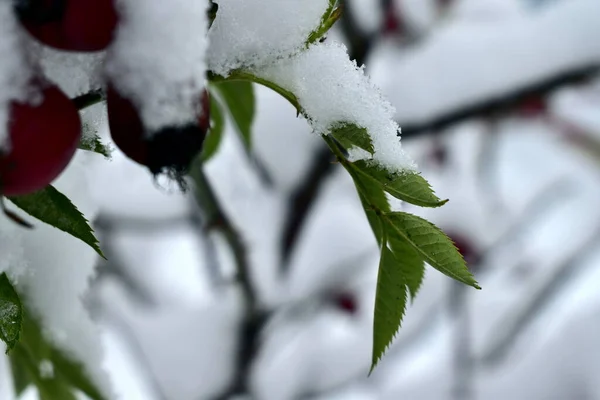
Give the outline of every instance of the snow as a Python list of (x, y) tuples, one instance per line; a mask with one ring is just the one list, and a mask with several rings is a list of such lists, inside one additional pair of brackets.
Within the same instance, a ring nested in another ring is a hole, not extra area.
[(0, 86), (2, 89), (0, 92), (0, 150), (5, 151), (9, 150), (10, 146), (8, 129), (10, 104), (14, 101), (24, 102), (29, 99), (28, 86), (32, 74), (25, 50), (23, 46), (24, 43), (21, 31), (17, 27), (17, 23), (12, 8), (11, 2), (1, 0), (0, 5)]
[(209, 69), (219, 75), (228, 76), (233, 69), (246, 69), (264, 65), (280, 58), (284, 58), (301, 50), (305, 45), (306, 40), (312, 31), (319, 27), (321, 19), (328, 7), (329, 0), (245, 0), (241, 2), (236, 0), (220, 0), (217, 16), (210, 30), (209, 35), (210, 44), (207, 55)]
[(139, 109), (142, 121), (150, 134), (166, 126), (179, 126), (195, 122), (197, 117), (199, 100), (205, 85), (205, 74), (206, 70), (205, 53), (208, 44), (206, 39), (208, 2), (192, 0), (174, 0), (166, 2), (162, 0), (151, 0), (141, 3), (137, 0), (122, 0), (118, 3), (120, 20), (114, 40), (108, 50), (105, 71), (109, 80), (117, 89), (121, 95), (131, 100)]
[(600, 35), (600, 3), (595, 0), (561, 1), (530, 16), (511, 17), (488, 23), (468, 23), (459, 19), (439, 26), (419, 45), (402, 51), (391, 49), (390, 44), (384, 45), (372, 54), (373, 60), (368, 67), (374, 81), (397, 108), (395, 117), (401, 124), (418, 124), (452, 111), (475, 104), (485, 99), (493, 99), (514, 91), (520, 87), (544, 80), (566, 71), (600, 63), (600, 46), (596, 40)]
[[(152, 389), (156, 396), (161, 394), (155, 390), (160, 387), (165, 396), (161, 398), (188, 400), (213, 397), (228, 384), (229, 372), (232, 368), (234, 343), (240, 309), (237, 297), (233, 291), (221, 292), (207, 300), (175, 308), (171, 307), (162, 307), (152, 309), (131, 301), (131, 295), (117, 283), (103, 285), (100, 294), (100, 301), (107, 302), (99, 316), (104, 323), (112, 327), (116, 335), (109, 340), (126, 342), (129, 354), (139, 361), (144, 360), (143, 370), (138, 369), (136, 374), (144, 373), (151, 376), (156, 386)], [(122, 390), (128, 391), (124, 376), (120, 380)], [(139, 391), (144, 389), (139, 387), (128, 389)], [(185, 279), (185, 275), (181, 274), (181, 278)], [(153, 357), (145, 357), (149, 353)]]
[[(86, 244), (71, 236), (39, 221), (32, 221), (32, 217), (8, 204), (11, 208), (25, 219), (34, 223), (36, 229), (26, 230), (5, 219), (4, 215), (0, 216), (2, 235), (11, 235), (1, 244), (11, 246), (3, 255), (1, 271), (6, 271), (24, 302), (41, 321), (44, 328), (44, 335), (67, 355), (84, 363), (86, 371), (102, 391), (107, 394), (111, 393), (108, 377), (101, 368), (102, 350), (98, 341), (98, 328), (91, 320), (82, 303), (82, 296), (87, 292), (97, 259), (96, 252)], [(96, 212), (96, 206), (89, 196), (87, 171), (102, 157), (89, 153), (78, 152), (70, 165), (54, 183), (57, 188), (68, 196), (89, 219), (93, 218)]]
[[(412, 170), (417, 168), (401, 148), (400, 139), (397, 135), (399, 128), (393, 119), (394, 109), (390, 103), (383, 99), (379, 91), (364, 74), (363, 69), (357, 67), (355, 62), (349, 60), (346, 47), (338, 43), (320, 43), (311, 46), (305, 51), (289, 59), (282, 60), (254, 71), (258, 76), (271, 81), (292, 92), (296, 96), (314, 131), (325, 135), (336, 127), (346, 124), (354, 124), (367, 130), (372, 139), (375, 153), (372, 159), (382, 166), (392, 171)], [(364, 152), (354, 152), (354, 159), (365, 159)]]
[[(100, 366), (102, 351), (98, 338), (98, 328), (91, 320), (82, 303), (82, 296), (88, 291), (90, 278), (94, 275), (97, 255), (89, 246), (65, 233), (42, 223), (36, 222), (36, 229), (22, 233), (22, 245), (27, 265), (27, 273), (17, 279), (16, 288), (22, 293), (23, 299), (42, 322), (45, 335), (68, 355), (83, 362), (93, 381), (107, 394), (111, 391), (107, 376)], [(93, 164), (95, 155), (91, 154), (78, 153), (67, 170), (55, 181), (55, 186), (69, 197), (88, 218), (93, 218), (96, 212), (96, 206), (89, 196), (87, 177), (85, 171)]]

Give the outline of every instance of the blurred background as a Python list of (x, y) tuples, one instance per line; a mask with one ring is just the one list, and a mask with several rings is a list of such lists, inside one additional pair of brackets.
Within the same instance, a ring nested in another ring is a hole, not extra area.
[[(440, 197), (451, 199), (443, 208), (428, 210), (399, 205), (438, 224), (457, 244), (484, 290), (475, 292), (429, 268), (419, 296), (409, 308), (397, 339), (369, 379), (373, 309), (379, 252), (349, 176), (335, 161), (325, 145), (282, 97), (262, 87), (255, 87), (257, 113), (253, 129), (253, 152), (249, 157), (229, 122), (219, 152), (204, 168), (204, 191), (221, 209), (200, 208), (194, 197), (168, 192), (154, 184), (147, 172), (115, 150), (112, 161), (97, 170), (93, 195), (102, 208), (94, 223), (109, 262), (101, 262), (87, 302), (103, 333), (107, 368), (123, 400), (253, 399), (268, 400), (480, 400), (575, 400), (600, 399), (600, 197), (600, 12), (595, 0), (345, 0), (344, 15), (327, 38), (345, 42), (352, 56), (396, 107), (404, 145)], [(106, 125), (95, 127), (107, 139)]]

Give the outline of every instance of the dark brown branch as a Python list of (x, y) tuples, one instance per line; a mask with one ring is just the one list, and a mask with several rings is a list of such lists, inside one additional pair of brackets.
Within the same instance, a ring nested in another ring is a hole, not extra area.
[(335, 158), (328, 147), (323, 146), (316, 154), (310, 170), (301, 184), (297, 186), (290, 196), (288, 212), (282, 235), (282, 268), (284, 273), (288, 265), (290, 256), (299, 236), (301, 232), (305, 221), (326, 179), (332, 173)]
[(99, 89), (95, 89), (83, 94), (73, 98), (71, 100), (75, 106), (78, 110), (82, 110), (86, 108), (101, 102), (105, 100), (104, 90)]
[(532, 97), (545, 96), (562, 87), (584, 82), (591, 78), (600, 71), (600, 65), (590, 65), (557, 74), (552, 77), (535, 82), (525, 86), (519, 87), (505, 95), (487, 99), (450, 111), (445, 114), (437, 116), (429, 121), (418, 123), (408, 120), (398, 122), (402, 129), (402, 137), (407, 138), (424, 134), (440, 134), (450, 126), (472, 118), (482, 118), (500, 115), (512, 111), (526, 100)]
[(240, 235), (222, 208), (211, 185), (202, 168), (201, 164), (197, 163), (192, 170), (190, 175), (194, 182), (194, 196), (204, 215), (206, 229), (213, 229), (221, 233), (227, 242), (233, 254), (236, 266), (236, 281), (240, 286), (244, 300), (245, 313), (240, 327), (235, 374), (229, 387), (215, 399), (227, 399), (234, 395), (248, 393), (248, 381), (252, 364), (258, 350), (260, 334), (269, 314), (259, 308), (258, 301), (258, 296), (253, 284), (245, 244), (242, 240)]

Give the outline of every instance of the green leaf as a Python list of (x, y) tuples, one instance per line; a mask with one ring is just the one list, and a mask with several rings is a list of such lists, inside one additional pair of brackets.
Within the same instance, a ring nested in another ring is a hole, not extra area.
[(33, 383), (31, 379), (27, 370), (21, 361), (19, 361), (14, 352), (11, 352), (9, 356), (14, 387), (15, 395), (20, 396), (25, 389), (31, 384)]
[(381, 219), (375, 210), (371, 207), (369, 202), (362, 193), (359, 193), (359, 196), (369, 223), (377, 241), (378, 245), (381, 246), (383, 241), (383, 224)]
[[(11, 355), (11, 363), (21, 369), (26, 370), (29, 376), (37, 386), (40, 393), (45, 394), (47, 399), (70, 399), (74, 397), (52, 397), (60, 393), (64, 396), (72, 395), (74, 389), (78, 389), (93, 400), (106, 400), (101, 392), (86, 375), (85, 369), (81, 363), (72, 360), (60, 350), (46, 340), (42, 334), (42, 330), (39, 324), (27, 311), (23, 323), (23, 332), (21, 340)], [(53, 371), (52, 376), (43, 377), (39, 367), (42, 362), (52, 363)]]
[(77, 400), (68, 383), (56, 376), (43, 376), (40, 369), (40, 364), (41, 360), (36, 359), (27, 349), (26, 347), (18, 346), (11, 356), (13, 359), (13, 364), (18, 364), (20, 368), (26, 370), (29, 376), (35, 384), (38, 390), (41, 400)]
[(420, 174), (408, 171), (401, 173), (393, 173), (363, 160), (359, 160), (351, 164), (362, 174), (368, 176), (378, 182), (386, 192), (398, 199), (402, 200), (414, 205), (425, 207), (439, 207), (445, 204), (449, 200), (442, 200), (436, 196), (429, 184)]
[(251, 147), (251, 130), (254, 118), (255, 110), (255, 100), (254, 89), (252, 83), (247, 81), (222, 81), (213, 85), (218, 90), (227, 106), (230, 114), (235, 124), (245, 146), (248, 151)]
[(378, 274), (375, 303), (372, 362), (370, 373), (372, 373), (374, 369), (393, 340), (394, 337), (399, 328), (406, 309), (407, 297), (406, 282), (401, 270), (398, 266), (398, 260), (392, 251), (384, 244), (381, 248), (381, 256)]
[(411, 214), (400, 212), (385, 214), (386, 226), (391, 231), (390, 236), (396, 236), (399, 240), (403, 240), (412, 246), (421, 257), (430, 265), (441, 272), (450, 277), (480, 290), (480, 288), (470, 271), (468, 269), (462, 256), (452, 242), (438, 227), (426, 220), (417, 216)]
[(78, 148), (84, 150), (94, 152), (102, 155), (107, 158), (110, 158), (111, 152), (107, 145), (103, 144), (99, 136), (95, 134), (85, 134), (82, 138), (79, 144)]
[(383, 239), (383, 225), (379, 213), (391, 211), (390, 206), (384, 191), (371, 180), (356, 174), (350, 174), (353, 178), (362, 204), (369, 223), (379, 245), (381, 246)]
[(52, 361), (58, 373), (62, 376), (74, 387), (80, 390), (93, 400), (103, 400), (104, 398), (102, 394), (88, 378), (81, 363), (73, 361), (56, 349), (53, 349), (52, 356)]
[(210, 105), (211, 127), (204, 143), (200, 158), (202, 163), (207, 162), (217, 151), (220, 145), (225, 121), (221, 110), (221, 106), (214, 96), (210, 96)]
[(331, 134), (347, 151), (353, 147), (357, 147), (366, 151), (373, 155), (374, 151), (373, 144), (366, 128), (362, 128), (352, 124), (346, 124), (332, 129)]
[(92, 248), (103, 258), (105, 258), (99, 246), (99, 242), (94, 235), (93, 230), (83, 215), (71, 201), (54, 187), (49, 185), (44, 189), (29, 195), (10, 197), (8, 199), (30, 215), (40, 220), (81, 240)]
[(322, 38), (342, 15), (342, 7), (335, 7), (337, 0), (329, 0), (329, 5), (322, 17), (319, 25), (309, 36), (306, 41), (306, 47)]
[(21, 330), (23, 315), (22, 307), (19, 296), (13, 287), (5, 272), (0, 275), (0, 339), (6, 343), (7, 349), (6, 353), (13, 349), (19, 340)]
[(398, 261), (398, 265), (404, 278), (412, 300), (413, 302), (423, 282), (425, 271), (424, 261), (420, 254), (391, 227), (386, 226), (385, 228), (388, 233), (388, 240), (389, 246), (396, 257)]
[(222, 76), (210, 71), (207, 72), (207, 78), (212, 84), (217, 85), (226, 82), (237, 82), (235, 81), (253, 82), (269, 88), (277, 93), (287, 100), (292, 105), (296, 108), (297, 115), (304, 114), (304, 112), (296, 96), (288, 90), (275, 83), (246, 71), (237, 69), (239, 70), (231, 71), (227, 77)]

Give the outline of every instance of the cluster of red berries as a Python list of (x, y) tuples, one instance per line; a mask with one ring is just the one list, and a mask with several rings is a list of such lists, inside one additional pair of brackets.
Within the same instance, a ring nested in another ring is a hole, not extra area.
[[(40, 92), (42, 100), (34, 104), (14, 101), (10, 104), (8, 130), (9, 144), (4, 151), (0, 150), (0, 195), (12, 196), (28, 194), (46, 187), (65, 169), (74, 155), (81, 137), (81, 121), (77, 107), (59, 88), (43, 77), (37, 76), (32, 83)], [(209, 105), (208, 92), (198, 93), (197, 120), (186, 126), (166, 126), (155, 132), (147, 132), (141, 120), (138, 108), (132, 100), (122, 96), (117, 86), (108, 81), (106, 95), (111, 136), (117, 146), (131, 159), (148, 167), (153, 174), (167, 172), (180, 178), (186, 172), (196, 155), (200, 152), (209, 124)], [(13, 8), (16, 18), (26, 33), (42, 44), (62, 51), (81, 52), (94, 52), (104, 50), (112, 44), (119, 21), (119, 15), (115, 0), (13, 0)], [(0, 57), (8, 57), (12, 55), (5, 54)]]

